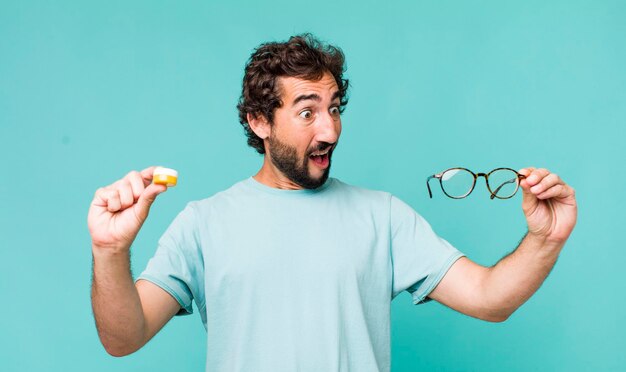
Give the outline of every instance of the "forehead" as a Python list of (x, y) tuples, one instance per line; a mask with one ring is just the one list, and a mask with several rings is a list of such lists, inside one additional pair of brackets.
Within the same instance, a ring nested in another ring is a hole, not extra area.
[(333, 76), (329, 73), (325, 73), (320, 80), (310, 80), (294, 77), (279, 77), (278, 80), (283, 102), (288, 104), (292, 103), (296, 98), (302, 95), (307, 95), (316, 94), (323, 98), (326, 94), (332, 97), (338, 90), (337, 84)]

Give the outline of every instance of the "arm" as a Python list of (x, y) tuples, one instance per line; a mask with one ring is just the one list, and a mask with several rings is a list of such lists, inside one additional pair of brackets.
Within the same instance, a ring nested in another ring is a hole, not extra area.
[(93, 264), (92, 305), (98, 333), (102, 343), (109, 354), (116, 356), (127, 355), (139, 349), (163, 327), (180, 308), (176, 300), (159, 287), (146, 281), (139, 281), (134, 285), (130, 268), (130, 247), (147, 216), (150, 206), (158, 194), (165, 191), (165, 185), (150, 185), (153, 167), (140, 172), (132, 172), (122, 179), (111, 185), (97, 191), (89, 211), (88, 223), (92, 241)]
[(527, 177), (521, 183), (523, 194), (522, 208), (527, 220), (528, 232), (516, 250), (489, 268), (481, 266), (465, 258), (458, 259), (429, 297), (467, 315), (494, 322), (504, 321), (538, 289), (548, 275), (555, 263), (561, 250), (575, 225), (577, 208), (573, 189), (561, 181), (558, 176), (543, 169), (530, 168), (519, 171)]
[(153, 283), (141, 279), (134, 285), (130, 269), (129, 253), (111, 254), (99, 251), (94, 246), (93, 278), (91, 295), (93, 311), (97, 329), (100, 339), (107, 352), (114, 356), (123, 356), (135, 352), (148, 342), (179, 310), (181, 305), (168, 293)]

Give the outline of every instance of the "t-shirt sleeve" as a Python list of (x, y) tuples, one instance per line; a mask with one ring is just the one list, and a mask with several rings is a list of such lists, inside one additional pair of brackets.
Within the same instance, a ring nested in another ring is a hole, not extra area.
[(174, 297), (182, 307), (177, 315), (185, 315), (193, 313), (192, 300), (200, 295), (201, 288), (200, 284), (203, 272), (203, 264), (197, 231), (197, 222), (193, 205), (191, 202), (174, 220), (160, 239), (155, 254), (149, 261), (146, 268), (136, 280), (147, 280), (157, 285)]
[(430, 300), (428, 296), (441, 280), (453, 263), (464, 255), (445, 240), (436, 235), (427, 221), (406, 204), (392, 195), (390, 208), (391, 238), (391, 250), (393, 270), (393, 298), (405, 290), (412, 294), (413, 301), (416, 305)]

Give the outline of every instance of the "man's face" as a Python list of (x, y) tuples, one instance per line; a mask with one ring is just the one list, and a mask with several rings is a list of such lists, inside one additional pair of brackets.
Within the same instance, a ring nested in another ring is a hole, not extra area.
[(332, 75), (327, 73), (318, 81), (313, 81), (290, 77), (282, 77), (278, 79), (283, 105), (275, 111), (274, 120), (269, 138), (266, 144), (267, 153), (273, 165), (287, 178), (301, 187), (310, 189), (320, 187), (328, 178), (331, 162), (331, 157), (341, 132), (340, 103), (338, 87)]

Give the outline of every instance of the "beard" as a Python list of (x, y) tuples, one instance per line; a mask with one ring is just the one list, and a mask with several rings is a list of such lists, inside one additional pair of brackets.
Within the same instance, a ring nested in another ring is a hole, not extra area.
[(331, 146), (331, 143), (322, 142), (316, 148), (308, 150), (302, 159), (298, 159), (296, 148), (282, 142), (271, 132), (269, 139), (270, 158), (275, 167), (287, 177), (291, 181), (305, 189), (315, 189), (323, 185), (329, 177), (332, 150), (328, 153), (329, 158), (329, 162), (328, 166), (320, 177), (316, 179), (310, 174), (308, 166), (309, 156), (314, 152)]

